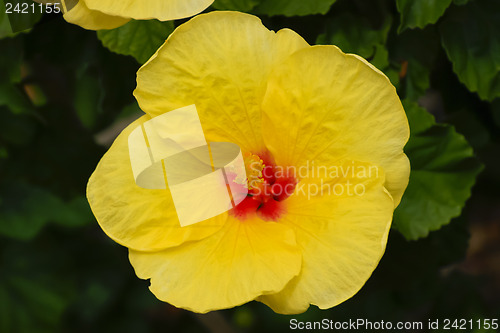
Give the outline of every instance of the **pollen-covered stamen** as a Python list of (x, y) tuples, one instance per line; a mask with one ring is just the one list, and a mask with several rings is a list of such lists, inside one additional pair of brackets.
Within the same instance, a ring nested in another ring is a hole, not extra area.
[(264, 183), (264, 180), (262, 172), (265, 166), (262, 159), (257, 155), (249, 153), (245, 153), (243, 157), (244, 159), (245, 167), (247, 175), (246, 181), (249, 189), (250, 190), (257, 188), (260, 184)]
[(282, 201), (288, 198), (294, 193), (297, 182), (296, 178), (283, 171), (287, 169), (275, 165), (272, 158), (268, 154), (264, 154), (265, 159), (258, 155), (247, 153), (244, 158), (247, 175), (247, 180), (248, 196), (232, 210), (232, 214), (236, 217), (243, 220), (256, 215), (262, 219), (275, 221), (279, 219), (285, 211), (285, 207)]

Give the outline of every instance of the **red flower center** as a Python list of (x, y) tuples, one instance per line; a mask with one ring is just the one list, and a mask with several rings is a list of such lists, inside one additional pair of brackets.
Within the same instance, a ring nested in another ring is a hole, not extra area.
[(276, 166), (272, 158), (267, 152), (263, 154), (255, 155), (249, 154), (250, 158), (245, 158), (248, 176), (247, 180), (249, 192), (246, 198), (230, 211), (231, 214), (241, 220), (247, 219), (256, 215), (264, 220), (277, 221), (286, 211), (283, 201), (292, 195), (297, 184), (297, 180), (291, 172), (286, 167)]

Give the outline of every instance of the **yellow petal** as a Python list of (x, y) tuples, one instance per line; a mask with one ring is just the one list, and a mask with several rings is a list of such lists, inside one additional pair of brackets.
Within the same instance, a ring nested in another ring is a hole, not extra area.
[(250, 301), (263, 294), (277, 292), (283, 289), (287, 282), (299, 273), (301, 265), (301, 255), (297, 248), (294, 233), (290, 228), (274, 222), (266, 222), (256, 219), (243, 222), (230, 218), (227, 224), (215, 234), (200, 241), (186, 244), (160, 252), (151, 253), (130, 251), (128, 256), (139, 278), (146, 279), (151, 278), (151, 291), (161, 300), (178, 307), (202, 313), (214, 310), (233, 307)]
[(318, 165), (327, 165), (328, 161), (350, 158), (355, 160), (368, 162), (382, 167), (386, 174), (385, 186), (393, 197), (395, 206), (399, 204), (409, 178), (409, 162), (402, 150), (409, 137), (409, 128), (406, 116), (395, 89), (385, 75), (360, 57), (344, 53), (334, 46), (316, 46), (296, 52), (274, 70), (269, 81), (268, 89), (263, 104), (263, 131), (266, 145), (276, 159), (278, 164), (299, 166), (314, 162)]
[(238, 144), (243, 150), (257, 152), (263, 149), (261, 129), (261, 104), (266, 88), (268, 77), (273, 67), (295, 51), (309, 45), (299, 36), (290, 30), (282, 30), (277, 33), (272, 32), (265, 28), (257, 17), (237, 12), (211, 12), (194, 18), (177, 28), (152, 59), (139, 70), (135, 95), (143, 111), (153, 116), (195, 103), (208, 141), (228, 141)]
[(99, 11), (89, 9), (86, 5), (84, 1), (80, 1), (75, 5), (68, 9), (66, 5), (69, 5), (70, 1), (62, 0), (63, 8), (67, 8), (67, 11), (65, 11), (64, 18), (67, 22), (78, 25), (86, 29), (90, 30), (113, 29), (125, 24), (131, 19), (112, 15), (105, 14)]
[[(355, 183), (364, 185), (365, 192), (361, 195), (347, 195), (347, 191), (343, 195), (329, 194), (323, 188), (323, 195), (310, 197), (298, 191), (286, 201), (288, 213), (279, 222), (294, 229), (299, 247), (303, 256), (302, 272), (288, 284), (281, 292), (271, 295), (264, 295), (258, 299), (272, 308), (275, 312), (289, 314), (305, 312), (311, 303), (323, 309), (330, 308), (352, 297), (364, 284), (373, 272), (384, 252), (393, 212), (393, 200), (383, 186), (383, 175), (375, 176)], [(345, 177), (337, 183), (346, 186), (351, 177)]]
[(120, 244), (130, 248), (142, 251), (157, 251), (189, 241), (201, 239), (216, 232), (225, 222), (227, 218), (227, 213), (191, 226), (181, 227), (175, 209), (169, 190), (154, 190), (142, 188), (136, 185), (132, 170), (129, 154), (128, 143), (128, 135), (139, 125), (150, 119), (150, 116), (143, 116), (125, 129), (117, 138), (109, 150), (102, 158), (89, 180), (87, 187), (87, 197), (93, 212), (101, 227), (109, 237)]
[(136, 19), (156, 19), (164, 21), (186, 18), (200, 13), (212, 4), (214, 0), (122, 0), (118, 1), (114, 0), (84, 0), (89, 8), (108, 14)]

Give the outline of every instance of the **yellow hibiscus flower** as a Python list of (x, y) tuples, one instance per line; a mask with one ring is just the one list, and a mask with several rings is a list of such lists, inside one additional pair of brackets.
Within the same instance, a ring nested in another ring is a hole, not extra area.
[(211, 5), (214, 0), (122, 0), (118, 1), (114, 0), (60, 0), (65, 20), (69, 22), (90, 30), (113, 29), (125, 24), (131, 19), (141, 20), (156, 19), (163, 21), (179, 19), (192, 16), (201, 12)]
[[(402, 149), (410, 136), (407, 118), (394, 88), (385, 75), (359, 56), (344, 53), (335, 46), (311, 46), (295, 32), (285, 29), (275, 32), (267, 30), (257, 17), (237, 12), (213, 12), (198, 16), (178, 27), (159, 50), (138, 72), (135, 96), (145, 114), (121, 133), (99, 163), (88, 184), (87, 196), (99, 224), (112, 239), (129, 248), (129, 258), (138, 278), (151, 279), (150, 289), (156, 297), (175, 306), (202, 313), (236, 306), (254, 300), (265, 303), (277, 312), (289, 314), (303, 312), (312, 304), (324, 309), (332, 307), (353, 296), (366, 282), (384, 253), (394, 209), (400, 201), (409, 179), (409, 162)], [(180, 227), (169, 190), (147, 190), (135, 185), (128, 149), (128, 137), (132, 130), (156, 116), (192, 104), (196, 105), (207, 140), (233, 142), (242, 149), (248, 169), (249, 196), (233, 210), (193, 225)], [(349, 182), (359, 187), (348, 193)], [(369, 174), (360, 170), (377, 170)]]

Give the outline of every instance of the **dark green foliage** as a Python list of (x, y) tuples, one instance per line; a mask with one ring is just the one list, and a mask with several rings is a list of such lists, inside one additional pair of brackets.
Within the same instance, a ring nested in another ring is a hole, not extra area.
[[(280, 316), (258, 302), (218, 313), (221, 317), (201, 317), (160, 302), (147, 290), (148, 282), (137, 279), (127, 259), (127, 250), (108, 239), (98, 226), (85, 199), (86, 182), (119, 128), (140, 112), (132, 94), (138, 69), (156, 50), (180, 22), (133, 21), (117, 29), (95, 33), (67, 23), (59, 16), (10, 18), (30, 28), (40, 19), (31, 31), (13, 31), (9, 17), (0, 9), (0, 332), (202, 332), (222, 318), (238, 332), (288, 332), (290, 319), (343, 321), (360, 318), (376, 321), (423, 321), (448, 318), (498, 318), (499, 293), (498, 260), (494, 255), (500, 241), (497, 228), (500, 178), (500, 7), (496, 0), (216, 0), (212, 8), (244, 11), (258, 15), (269, 29), (292, 28), (310, 43), (335, 44), (346, 52), (360, 54), (385, 73), (396, 87), (406, 110), (412, 134), (405, 150), (411, 160), (412, 172), (408, 189), (396, 212), (385, 255), (372, 277), (356, 296), (333, 309), (322, 311), (314, 307), (300, 316)], [(469, 241), (469, 230), (473, 231), (467, 260), (464, 264)], [(489, 244), (479, 229), (494, 240)], [(479, 251), (480, 245), (491, 250)]]
[(436, 124), (433, 116), (413, 102), (405, 102), (404, 106), (410, 123), (411, 137), (405, 148), (405, 151), (411, 162), (410, 182), (401, 203), (395, 212), (393, 227), (400, 231), (408, 239), (415, 239), (427, 236), (429, 231), (438, 229), (455, 217), (459, 215), (466, 201), (469, 197), (477, 175), (483, 168), (474, 156), (472, 149), (463, 136), (457, 133), (452, 126), (444, 124)]
[(165, 39), (173, 30), (173, 22), (160, 22), (156, 20), (142, 21), (132, 20), (123, 26), (112, 30), (102, 30), (97, 33), (99, 38), (105, 47), (116, 53), (133, 56), (140, 64), (145, 63), (156, 51), (163, 43)]
[(454, 70), (462, 82), (467, 86), (470, 91), (477, 92), (482, 99), (491, 101), (496, 98), (500, 97), (500, 2), (493, 0), (476, 0), (464, 6), (452, 8), (449, 14), (444, 19), (440, 27), (442, 42), (449, 58), (452, 62)]
[(397, 0), (396, 3), (401, 16), (401, 22), (398, 30), (402, 31), (408, 28), (424, 28), (426, 25), (434, 23), (443, 15), (445, 11), (451, 4), (452, 0), (422, 0), (418, 1), (410, 0)]

